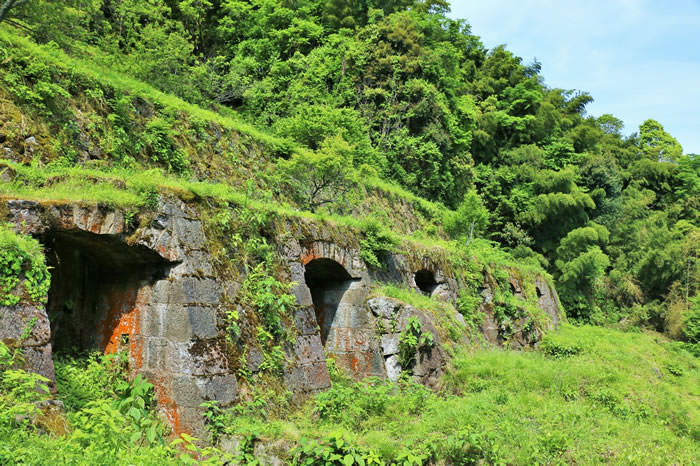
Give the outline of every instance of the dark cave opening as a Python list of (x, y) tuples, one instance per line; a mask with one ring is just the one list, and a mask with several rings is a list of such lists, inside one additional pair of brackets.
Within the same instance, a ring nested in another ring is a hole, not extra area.
[(437, 286), (438, 284), (435, 279), (434, 272), (426, 269), (423, 269), (416, 272), (414, 276), (415, 282), (417, 287), (426, 295), (430, 296)]
[(305, 281), (311, 292), (317, 322), (321, 330), (321, 340), (325, 346), (337, 309), (345, 293), (353, 283), (353, 279), (342, 265), (332, 259), (321, 258), (310, 261), (305, 267)]
[(54, 354), (69, 354), (95, 350), (111, 352), (128, 347), (131, 335), (138, 323), (128, 319), (136, 307), (139, 289), (146, 283), (153, 282), (166, 274), (169, 263), (144, 245), (130, 246), (117, 236), (95, 234), (82, 231), (69, 232), (49, 232), (41, 239), (47, 249), (47, 259), (51, 274), (51, 284), (46, 308), (51, 328), (51, 341)]

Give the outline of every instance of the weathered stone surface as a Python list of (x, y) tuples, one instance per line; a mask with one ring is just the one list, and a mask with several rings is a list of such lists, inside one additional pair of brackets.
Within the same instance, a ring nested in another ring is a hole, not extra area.
[(184, 297), (184, 303), (190, 304), (216, 304), (219, 302), (221, 295), (221, 289), (216, 281), (211, 279), (200, 279), (192, 277), (186, 277), (181, 280), (183, 285)]
[(294, 346), (294, 352), (297, 362), (302, 365), (325, 361), (322, 344), (318, 335), (309, 335), (305, 336), (298, 336)]
[(195, 337), (202, 339), (207, 339), (216, 337), (218, 333), (217, 322), (217, 312), (216, 308), (199, 306), (187, 306), (186, 309), (188, 316), (190, 325)]
[(558, 297), (555, 289), (549, 287), (549, 285), (544, 277), (538, 276), (535, 280), (536, 291), (538, 294), (538, 306), (550, 316), (552, 320), (550, 329), (556, 328), (558, 326), (560, 319), (559, 310), (560, 306)]
[(325, 347), (330, 353), (341, 352), (368, 352), (373, 350), (373, 343), (375, 339), (375, 334), (373, 330), (365, 329), (343, 328), (332, 328), (328, 335)]
[(359, 379), (370, 376), (374, 376), (383, 378), (386, 376), (383, 358), (379, 351), (363, 351), (341, 352), (335, 351), (333, 355), (337, 365), (350, 371), (350, 374)]
[(246, 364), (247, 369), (256, 374), (259, 370), (259, 368), (263, 361), (263, 354), (261, 350), (254, 346), (252, 346), (249, 350), (247, 357)]
[(168, 341), (167, 366), (170, 373), (177, 374), (200, 375), (218, 375), (228, 373), (228, 361), (224, 351), (219, 340), (197, 340), (183, 343)]
[(45, 232), (48, 228), (41, 216), (41, 207), (39, 203), (35, 201), (21, 200), (10, 200), (6, 202), (10, 214), (7, 221), (13, 224), (24, 233), (33, 234), (39, 234)]
[[(20, 344), (24, 347), (31, 346), (42, 346), (50, 343), (50, 332), (49, 321), (43, 306), (38, 306), (21, 303), (13, 307), (0, 307), (0, 340), (11, 340)], [(30, 331), (24, 340), (20, 341), (25, 331)], [(23, 287), (22, 282), (17, 287)]]
[(216, 400), (223, 406), (229, 405), (237, 399), (238, 393), (238, 386), (236, 378), (231, 375), (228, 374), (210, 377), (199, 377), (195, 380), (203, 399), (208, 400)]
[(154, 371), (165, 370), (167, 369), (168, 351), (168, 342), (165, 338), (153, 337), (146, 337), (145, 358), (145, 368)]
[(385, 297), (377, 297), (366, 301), (369, 308), (376, 316), (390, 320), (395, 317), (402, 304), (399, 301)]
[(312, 296), (309, 289), (306, 285), (302, 283), (298, 283), (292, 287), (292, 292), (295, 296), (297, 305), (304, 307), (313, 306)]
[(195, 376), (177, 375), (172, 378), (172, 392), (180, 407), (186, 407), (195, 408), (199, 406), (204, 400), (197, 385)]
[(381, 344), (383, 355), (386, 356), (396, 354), (399, 352), (399, 344), (400, 334), (396, 333), (391, 334), (385, 334), (381, 336)]
[(188, 342), (194, 334), (192, 329), (189, 312), (181, 305), (172, 305), (167, 308), (165, 337), (170, 341), (177, 342)]
[(318, 334), (319, 329), (314, 312), (313, 307), (310, 305), (296, 310), (295, 315), (295, 321), (297, 329), (300, 335), (311, 335)]
[(255, 444), (254, 451), (255, 458), (264, 466), (283, 466), (289, 463), (281, 459), (289, 456), (290, 445), (284, 438), (273, 442), (258, 442)]
[(327, 367), (324, 360), (323, 362), (301, 365), (297, 365), (284, 374), (284, 381), (288, 389), (294, 393), (312, 393), (330, 387), (330, 380)]
[(48, 380), (47, 384), (51, 392), (55, 392), (55, 373), (53, 359), (52, 349), (50, 344), (42, 346), (30, 347), (23, 347), (23, 352), (25, 367), (34, 372), (44, 377)]
[(392, 355), (385, 359), (385, 365), (387, 378), (392, 381), (397, 381), (400, 375), (402, 370), (399, 359), (397, 355)]

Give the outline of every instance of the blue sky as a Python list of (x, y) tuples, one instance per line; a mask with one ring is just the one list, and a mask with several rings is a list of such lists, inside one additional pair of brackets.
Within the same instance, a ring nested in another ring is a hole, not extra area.
[(542, 74), (549, 87), (588, 91), (596, 100), (587, 107), (589, 115), (613, 114), (625, 122), (624, 134), (634, 133), (645, 119), (652, 118), (660, 122), (668, 132), (678, 139), (686, 153), (700, 153), (700, 0), (452, 0), (450, 17), (468, 20), (474, 34), (479, 35), (488, 49), (503, 43), (527, 64), (535, 58), (542, 63)]

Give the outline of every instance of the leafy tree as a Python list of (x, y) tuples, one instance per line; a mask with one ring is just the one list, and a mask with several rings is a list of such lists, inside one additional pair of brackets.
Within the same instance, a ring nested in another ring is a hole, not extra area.
[(448, 214), (444, 222), (446, 231), (453, 237), (470, 244), (475, 235), (478, 235), (485, 231), (489, 220), (489, 214), (475, 189), (471, 189), (465, 196), (463, 201), (455, 212)]
[(682, 154), (682, 148), (678, 141), (665, 131), (662, 125), (658, 122), (652, 119), (648, 119), (640, 125), (640, 149), (643, 156), (656, 161), (677, 161)]
[(29, 0), (5, 0), (0, 6), (0, 22), (6, 19), (9, 14), (11, 9), (16, 8), (22, 5)]
[(292, 196), (302, 208), (315, 212), (320, 207), (334, 203), (341, 203), (352, 187), (353, 183), (351, 176), (352, 168), (352, 147), (339, 137), (334, 137), (325, 140), (318, 152), (303, 152), (295, 154), (290, 160), (279, 162), (279, 168), (283, 181), (287, 186)]

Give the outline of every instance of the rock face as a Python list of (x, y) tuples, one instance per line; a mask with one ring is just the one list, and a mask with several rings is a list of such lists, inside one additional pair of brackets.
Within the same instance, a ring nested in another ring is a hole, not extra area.
[[(148, 223), (130, 231), (126, 217), (118, 210), (76, 205), (47, 205), (21, 200), (7, 202), (8, 220), (44, 243), (48, 263), (52, 266), (52, 281), (47, 307), (22, 303), (10, 308), (0, 308), (0, 339), (19, 341), (28, 322), (34, 322), (29, 337), (22, 342), (30, 369), (54, 380), (52, 353), (73, 348), (107, 351), (128, 350), (131, 372), (143, 374), (154, 385), (160, 411), (177, 433), (186, 432), (205, 436), (200, 404), (205, 400), (216, 400), (225, 407), (239, 398), (235, 362), (227, 343), (224, 316), (229, 297), (238, 293), (241, 278), (223, 276), (212, 267), (207, 239), (198, 210), (177, 199), (162, 199), (155, 214)], [(300, 396), (330, 387), (326, 354), (355, 377), (374, 376), (396, 380), (405, 369), (419, 382), (436, 388), (447, 358), (443, 348), (446, 335), (440, 323), (447, 319), (466, 338), (465, 319), (454, 310), (447, 316), (416, 308), (394, 299), (371, 295), (371, 285), (378, 281), (399, 284), (455, 305), (460, 287), (457, 279), (426, 254), (418, 258), (395, 253), (383, 258), (385, 267), (379, 271), (369, 270), (360, 257), (359, 247), (349, 238), (341, 242), (322, 226), (288, 224), (288, 231), (274, 240), (285, 281), (294, 282), (296, 339), (288, 348), (283, 380), (289, 390)], [(409, 322), (419, 321), (421, 331), (431, 333), (434, 343), (417, 347), (410, 367), (400, 367), (400, 339)], [(494, 288), (486, 282), (482, 289), (483, 335), (494, 344), (504, 344), (504, 333), (494, 311)], [(549, 315), (552, 327), (559, 322), (558, 297), (542, 277), (535, 278), (539, 307)], [(525, 320), (510, 324), (508, 344), (518, 347), (534, 344), (540, 337)], [(251, 346), (245, 368), (254, 374), (264, 361), (263, 354)], [(517, 281), (511, 284), (516, 295), (524, 292)]]
[[(408, 370), (416, 381), (432, 388), (436, 388), (443, 372), (446, 361), (446, 357), (441, 347), (442, 343), (438, 331), (433, 323), (434, 319), (428, 311), (423, 311), (394, 299), (385, 297), (376, 297), (367, 301), (367, 305), (376, 320), (376, 327), (379, 334), (382, 355), (384, 359), (384, 371), (388, 379), (396, 381), (404, 370)], [(402, 368), (399, 355), (401, 335), (411, 318), (417, 319), (423, 332), (432, 334), (433, 341), (431, 345), (422, 347), (417, 346), (413, 356), (413, 363), (410, 367)]]
[[(145, 375), (154, 385), (160, 410), (176, 432), (202, 432), (203, 426), (199, 406), (204, 400), (217, 399), (224, 405), (234, 402), (237, 396), (237, 381), (228, 369), (225, 346), (218, 329), (218, 311), (222, 289), (209, 263), (201, 220), (180, 201), (161, 201), (156, 218), (127, 242), (125, 218), (119, 211), (71, 205), (46, 207), (29, 201), (9, 201), (10, 221), (27, 233), (37, 236), (47, 248), (47, 261), (54, 267), (47, 312), (54, 317), (50, 332), (46, 309), (30, 310), (40, 316), (34, 334), (40, 331), (44, 338), (37, 341), (35, 352), (44, 355), (36, 363), (30, 362), (37, 372), (53, 379), (52, 351), (67, 350), (75, 346), (81, 349), (96, 348), (107, 353), (126, 348), (129, 354), (131, 371)], [(22, 320), (21, 308), (15, 308), (11, 314)], [(3, 318), (0, 328), (5, 333), (8, 326)]]
[(0, 306), (0, 340), (11, 346), (22, 348), (26, 367), (49, 380), (48, 386), (52, 392), (55, 392), (55, 378), (52, 348), (50, 337), (50, 325), (44, 306), (21, 302), (14, 307)]

